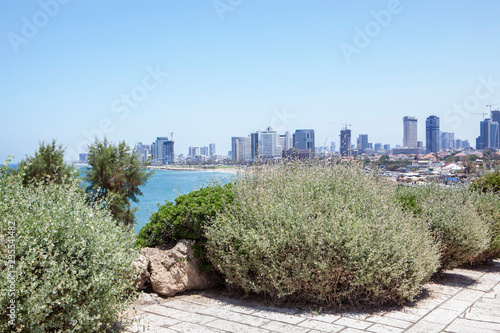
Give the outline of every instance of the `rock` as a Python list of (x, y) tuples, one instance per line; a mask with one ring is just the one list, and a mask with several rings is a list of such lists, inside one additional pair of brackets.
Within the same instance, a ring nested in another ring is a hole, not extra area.
[(138, 277), (135, 281), (134, 285), (138, 290), (142, 290), (146, 288), (146, 286), (149, 282), (150, 277), (149, 266), (149, 259), (143, 255), (141, 254), (138, 258), (133, 261), (133, 265), (136, 270), (140, 275)]
[[(178, 293), (188, 290), (201, 290), (211, 288), (220, 284), (220, 280), (212, 274), (199, 271), (199, 260), (194, 258), (194, 251), (190, 248), (194, 242), (189, 240), (180, 240), (175, 247), (169, 250), (163, 250), (156, 248), (143, 248), (141, 254), (134, 262), (134, 266), (141, 270), (141, 281), (137, 284), (143, 288), (149, 282), (154, 292), (164, 296), (172, 296)], [(147, 267), (145, 272), (143, 267)]]
[(146, 293), (142, 292), (139, 296), (135, 302), (136, 305), (152, 305), (161, 303), (163, 300), (161, 297), (154, 293)]

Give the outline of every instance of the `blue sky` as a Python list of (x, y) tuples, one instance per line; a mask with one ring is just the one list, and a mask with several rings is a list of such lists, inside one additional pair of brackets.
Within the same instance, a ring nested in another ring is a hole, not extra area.
[(349, 123), (354, 137), (368, 133), (370, 143), (402, 144), (402, 118), (407, 115), (418, 117), (419, 140), (425, 141), (425, 118), (432, 114), (441, 117), (441, 130), (451, 132), (474, 145), (479, 129), (480, 113), (489, 111), (485, 104), (500, 103), (500, 2), (492, 0), (478, 1), (325, 1), (216, 0), (212, 1), (94, 1), (58, 0), (26, 1), (4, 0), (0, 4), (0, 161), (14, 153), (17, 161), (36, 150), (40, 142), (56, 139), (67, 147), (67, 160), (75, 159), (92, 137), (105, 135), (114, 142), (124, 140), (131, 145), (139, 141), (150, 144), (158, 136), (174, 135), (176, 154), (187, 153), (188, 147), (216, 143), (219, 155), (228, 153), (231, 136), (243, 136), (273, 124), (279, 131), (309, 128), (316, 130), (316, 146), (338, 140), (341, 123)]

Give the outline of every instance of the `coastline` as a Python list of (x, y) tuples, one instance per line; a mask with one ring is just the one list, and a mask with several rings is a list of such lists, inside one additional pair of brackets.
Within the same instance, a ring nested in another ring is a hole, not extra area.
[(162, 165), (160, 166), (147, 166), (147, 168), (156, 170), (179, 171), (186, 171), (209, 172), (220, 172), (233, 174), (237, 174), (237, 173), (242, 171), (242, 168), (236, 167), (199, 167), (194, 166), (192, 167), (184, 166), (180, 167), (176, 166), (170, 166)]

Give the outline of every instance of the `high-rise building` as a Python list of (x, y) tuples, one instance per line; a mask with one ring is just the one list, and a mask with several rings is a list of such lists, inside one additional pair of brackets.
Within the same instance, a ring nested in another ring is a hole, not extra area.
[(151, 154), (151, 146), (149, 145), (143, 145), (142, 142), (138, 142), (136, 146), (136, 150), (138, 155), (139, 155), (139, 159), (143, 162), (144, 162), (149, 159), (149, 158)]
[(418, 147), (417, 138), (417, 118), (415, 117), (405, 116), (403, 119), (403, 147), (412, 148), (416, 148)]
[(441, 132), (441, 149), (453, 149), (455, 148), (455, 144), (454, 133), (446, 132)]
[(215, 143), (211, 143), (210, 145), (209, 143), (209, 153), (211, 157), (215, 156), (216, 154), (216, 145)]
[(282, 154), (282, 148), (280, 144), (280, 138), (279, 134), (270, 127), (268, 127), (265, 131), (261, 131), (259, 137), (259, 156), (265, 158), (281, 158)]
[(390, 150), (391, 148), (390, 144), (385, 144), (384, 146), (384, 150)]
[(346, 128), (345, 128), (341, 130), (340, 137), (340, 154), (343, 156), (351, 156), (351, 130)]
[(251, 158), (254, 160), (258, 158), (259, 156), (259, 132), (254, 132), (256, 133), (251, 133), (250, 137), (251, 139)]
[(499, 135), (499, 123), (495, 122), (488, 118), (480, 122), (480, 136), (476, 140), (476, 149), (497, 148), (499, 147), (499, 143), (498, 139)]
[(244, 162), (245, 160), (245, 144), (246, 138), (244, 137), (232, 137), (232, 158), (234, 162)]
[(200, 147), (200, 155), (205, 156), (209, 156), (209, 148), (206, 146), (202, 147)]
[(377, 151), (378, 150), (382, 150), (382, 144), (380, 143), (375, 143), (374, 145), (374, 149)]
[(167, 137), (157, 137), (157, 139), (151, 146), (151, 152), (154, 156), (153, 159), (155, 162), (159, 162), (163, 164), (173, 164), (175, 160), (174, 153), (174, 141), (172, 141)]
[(366, 134), (360, 134), (357, 140), (357, 146), (358, 150), (362, 153), (363, 152), (368, 148), (369, 148), (368, 135)]
[(333, 154), (336, 150), (336, 144), (333, 140), (331, 143), (330, 149), (331, 147), (331, 151)]
[(312, 158), (314, 155), (316, 150), (315, 145), (315, 133), (313, 129), (297, 129), (293, 135), (293, 148), (297, 151), (299, 158)]
[(432, 115), (426, 119), (426, 149), (428, 153), (431, 152), (438, 153), (440, 150), (440, 134), (439, 117)]

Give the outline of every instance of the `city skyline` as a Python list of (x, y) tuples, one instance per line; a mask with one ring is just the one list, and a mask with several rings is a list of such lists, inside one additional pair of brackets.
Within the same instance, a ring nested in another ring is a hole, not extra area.
[[(231, 137), (264, 129), (271, 126), (282, 132), (303, 128), (314, 128), (316, 146), (328, 146), (333, 140), (340, 148), (339, 133), (344, 123), (351, 124), (353, 141), (361, 134), (368, 134), (372, 143), (402, 145), (401, 117), (408, 115), (418, 118), (422, 124), (430, 113), (439, 117), (441, 130), (474, 144), (478, 135), (482, 113), (490, 111), (487, 105), (500, 103), (499, 44), (493, 42), (500, 28), (496, 15), (500, 10), (500, 3), (490, 0), (477, 4), (464, 1), (449, 3), (398, 1), (372, 1), (368, 3), (332, 2), (321, 0), (312, 4), (294, 0), (284, 3), (258, 1), (226, 3), (226, 11), (209, 3), (198, 4), (153, 0), (146, 3), (89, 2), (71, 2), (59, 0), (0, 3), (0, 55), (3, 66), (0, 72), (0, 111), (3, 117), (0, 127), (0, 159), (4, 161), (11, 154), (16, 155), (14, 163), (35, 152), (40, 142), (55, 139), (67, 147), (66, 160), (77, 160), (87, 144), (93, 142), (95, 136), (115, 142), (124, 140), (132, 147), (137, 142), (154, 142), (158, 136), (167, 137), (174, 132), (175, 150), (187, 154), (189, 146), (204, 142), (216, 144), (220, 154), (231, 150)], [(419, 125), (418, 137), (425, 142), (425, 127)]]

